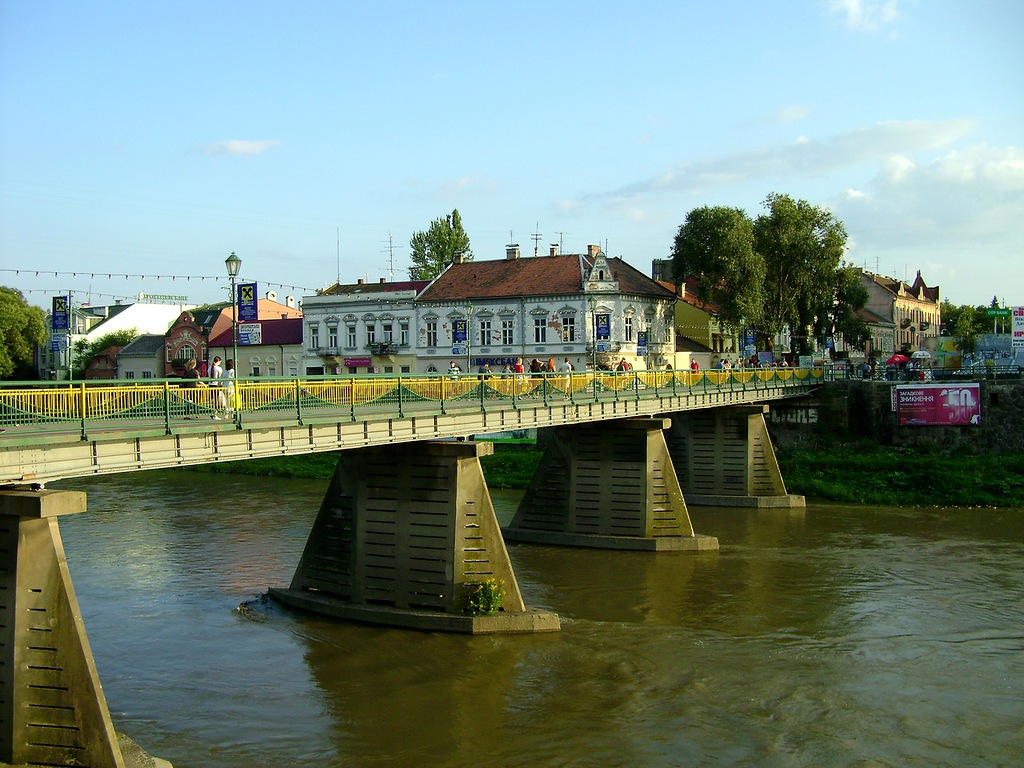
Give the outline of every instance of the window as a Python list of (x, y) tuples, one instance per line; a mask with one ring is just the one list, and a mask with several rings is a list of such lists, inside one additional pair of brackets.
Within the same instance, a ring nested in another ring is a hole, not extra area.
[(546, 340), (546, 318), (534, 318), (534, 331), (535, 343), (544, 343)]
[(145, 379), (152, 379), (153, 377), (153, 372), (151, 371), (142, 371), (142, 378)]
[(289, 376), (293, 378), (298, 376), (298, 369), (297, 365), (293, 364), (289, 364)]
[(408, 346), (409, 342), (409, 326), (408, 321), (404, 320), (400, 322), (400, 344), (403, 346)]
[(402, 365), (400, 369), (400, 373), (406, 374), (410, 373), (410, 366), (408, 365)]
[(319, 326), (309, 326), (310, 349), (317, 349), (320, 347)]
[(624, 319), (624, 339), (627, 343), (633, 341), (633, 320), (632, 316), (626, 316)]
[(272, 364), (268, 364), (268, 376), (275, 377), (277, 373), (276, 365)]
[(356, 329), (355, 325), (347, 325), (346, 332), (347, 339), (346, 344), (347, 348), (356, 348)]
[(382, 333), (382, 341), (389, 344), (393, 342), (393, 325), (389, 322), (383, 324)]
[(337, 348), (338, 344), (338, 330), (336, 326), (328, 326), (328, 346), (331, 348)]
[(131, 380), (135, 379), (135, 372), (133, 371), (128, 371), (124, 373), (127, 380)]
[(575, 325), (575, 317), (562, 317), (562, 342), (573, 342), (576, 340)]
[(376, 330), (375, 325), (368, 324), (366, 328), (366, 345), (368, 346), (373, 345), (376, 341)]
[(252, 375), (253, 377), (257, 377), (261, 375), (260, 372), (260, 367), (257, 365), (253, 365), (252, 368)]
[(437, 321), (428, 321), (426, 324), (426, 343), (427, 347), (436, 347), (438, 343)]
[(514, 321), (510, 319), (502, 320), (502, 345), (510, 345), (514, 344)]
[(491, 335), (491, 321), (482, 319), (479, 321), (480, 335), (480, 342), (482, 346), (488, 346), (492, 344)]

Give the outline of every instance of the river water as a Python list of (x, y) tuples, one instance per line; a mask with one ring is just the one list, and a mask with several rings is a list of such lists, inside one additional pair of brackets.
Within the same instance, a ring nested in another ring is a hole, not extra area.
[[(696, 531), (720, 538), (718, 553), (629, 553), (510, 544), (510, 555), (528, 606), (556, 611), (563, 620), (560, 634), (476, 637), (359, 626), (303, 615), (257, 600), (247, 612), (236, 609), (273, 586), (287, 586), (328, 483), (324, 481), (261, 479), (182, 472), (148, 472), (54, 485), (88, 491), (89, 512), (60, 520), (70, 569), (115, 727), (178, 768), (324, 768), (330, 766), (779, 766), (1005, 766), (1021, 764), (1024, 742), (1024, 511), (813, 506), (801, 511), (690, 510)], [(521, 494), (492, 492), (500, 521), (509, 521)]]

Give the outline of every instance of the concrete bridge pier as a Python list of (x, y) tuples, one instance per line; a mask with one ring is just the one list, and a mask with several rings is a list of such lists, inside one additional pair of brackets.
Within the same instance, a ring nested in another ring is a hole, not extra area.
[(551, 441), (510, 525), (503, 530), (506, 540), (582, 547), (660, 551), (679, 550), (718, 550), (717, 538), (694, 533), (663, 432), (671, 423), (665, 418), (636, 418), (553, 428)]
[(72, 584), (56, 517), (86, 511), (86, 493), (66, 491), (0, 491), (0, 763), (57, 766), (93, 766), (97, 768), (124, 768), (125, 762), (103, 693)]
[[(356, 621), (429, 630), (476, 634), (549, 632), (561, 629), (557, 614), (526, 609), (506, 549), (478, 458), (494, 450), (490, 443), (432, 441), (344, 450), (289, 588), (269, 590), (274, 599), (297, 608)], [(467, 611), (467, 601), (486, 580), (502, 581), (505, 593), (499, 614), (472, 617)]]
[(766, 405), (740, 405), (697, 411), (675, 413), (671, 417), (671, 428), (667, 439), (672, 458), (686, 502), (693, 506), (732, 506), (766, 508), (794, 508), (807, 506), (804, 497), (787, 493), (765, 422)]

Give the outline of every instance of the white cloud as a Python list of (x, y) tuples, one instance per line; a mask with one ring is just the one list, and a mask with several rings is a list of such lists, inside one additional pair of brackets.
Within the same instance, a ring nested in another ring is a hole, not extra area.
[(846, 26), (852, 29), (866, 31), (877, 31), (895, 22), (900, 16), (897, 0), (829, 0), (829, 9), (831, 13), (841, 16)]
[(227, 140), (206, 145), (203, 149), (204, 153), (210, 155), (254, 155), (261, 154), (279, 145), (279, 141), (267, 140)]
[(583, 196), (579, 202), (597, 199), (615, 198), (634, 199), (654, 194), (681, 193), (697, 196), (705, 195), (709, 189), (729, 184), (756, 182), (782, 177), (820, 176), (859, 165), (877, 165), (887, 158), (943, 148), (973, 131), (976, 125), (972, 120), (959, 119), (943, 121), (892, 121), (855, 129), (822, 140), (802, 136), (792, 143), (742, 151), (716, 158), (680, 164), (648, 178), (616, 189)]
[(851, 188), (846, 188), (845, 193), (846, 199), (851, 200), (863, 199), (867, 197), (867, 195), (865, 192)]
[(776, 116), (776, 121), (784, 123), (795, 122), (807, 118), (810, 114), (810, 110), (803, 106), (792, 105), (787, 107), (782, 108)]

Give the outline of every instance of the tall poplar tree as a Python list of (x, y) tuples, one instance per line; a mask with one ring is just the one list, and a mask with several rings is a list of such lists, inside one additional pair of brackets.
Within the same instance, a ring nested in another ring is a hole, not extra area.
[(468, 235), (465, 231), (458, 210), (454, 209), (450, 215), (436, 219), (427, 230), (414, 233), (410, 241), (412, 266), (409, 271), (411, 279), (432, 279), (438, 275), (459, 256), (465, 261), (471, 261), (473, 256)]

